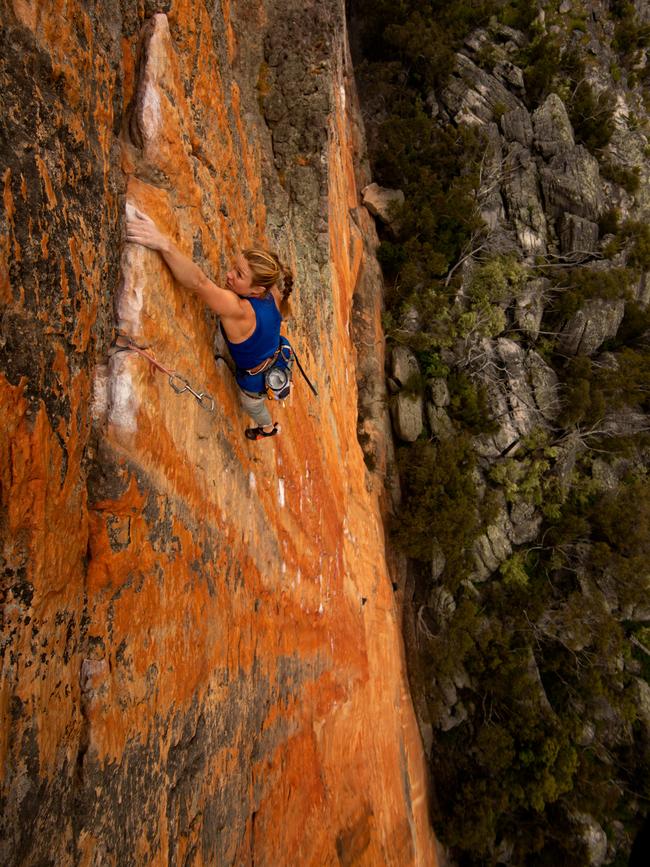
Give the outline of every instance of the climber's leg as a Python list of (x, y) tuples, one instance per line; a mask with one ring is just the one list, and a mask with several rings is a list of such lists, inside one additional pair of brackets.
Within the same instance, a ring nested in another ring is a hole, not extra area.
[(265, 395), (254, 394), (240, 389), (240, 398), (242, 407), (247, 414), (252, 418), (256, 425), (270, 431), (273, 427), (272, 419), (267, 404), (267, 400)]

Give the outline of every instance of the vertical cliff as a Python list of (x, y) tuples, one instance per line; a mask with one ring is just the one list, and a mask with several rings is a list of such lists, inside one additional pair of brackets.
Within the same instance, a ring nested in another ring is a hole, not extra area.
[[(371, 477), (358, 444), (355, 333), (362, 334), (368, 383), (381, 368), (378, 299), (367, 254), (373, 231), (358, 204), (354, 161), (361, 141), (349, 66), (342, 4), (149, 2), (39, 4), (16, 0), (2, 3), (2, 145), (0, 398), (3, 418), (1, 494), (3, 627), (0, 705), (1, 807), (0, 861), (7, 864), (434, 864), (421, 749), (407, 688), (397, 606), (384, 557), (380, 504), (383, 457)], [(223, 361), (214, 362), (219, 323), (198, 301), (175, 285), (156, 254), (123, 243), (123, 220), (127, 201), (146, 211), (217, 279), (238, 247), (259, 240), (277, 248), (298, 274), (289, 334), (321, 393), (316, 401), (299, 381), (288, 406), (277, 411), (283, 434), (271, 442), (248, 444), (232, 375)], [(207, 397), (200, 403), (134, 351), (109, 352), (119, 333), (137, 344)], [(369, 430), (381, 453), (381, 421)]]

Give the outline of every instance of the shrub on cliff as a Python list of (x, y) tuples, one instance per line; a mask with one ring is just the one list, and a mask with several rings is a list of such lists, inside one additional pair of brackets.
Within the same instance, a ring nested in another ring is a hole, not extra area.
[(475, 456), (468, 435), (461, 436), (435, 444), (422, 441), (401, 449), (398, 456), (401, 482), (403, 486), (403, 505), (393, 524), (393, 536), (397, 545), (409, 556), (419, 560), (431, 561), (434, 537), (446, 558), (445, 579), (449, 586), (456, 587), (471, 566), (471, 545), (480, 525), (479, 501), (472, 473), (475, 463)]

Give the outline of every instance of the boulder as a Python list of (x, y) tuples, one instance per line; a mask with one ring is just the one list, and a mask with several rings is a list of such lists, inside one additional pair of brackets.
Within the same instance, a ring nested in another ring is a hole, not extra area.
[(579, 826), (579, 834), (585, 846), (587, 859), (586, 863), (592, 867), (601, 867), (605, 862), (607, 854), (607, 837), (603, 829), (597, 821), (589, 814), (578, 812), (572, 813), (572, 819), (575, 824)]
[(650, 736), (650, 685), (643, 679), (639, 678), (635, 678), (633, 688), (635, 695), (635, 704), (639, 720), (646, 732), (646, 736)]
[(449, 406), (450, 400), (450, 395), (446, 380), (441, 377), (436, 377), (429, 382), (429, 392), (434, 406), (439, 407)]
[(502, 189), (505, 197), (507, 214), (515, 229), (519, 243), (526, 254), (535, 254), (545, 252), (547, 243), (547, 226), (546, 217), (539, 195), (539, 180), (537, 167), (528, 150), (516, 141), (511, 147), (504, 162), (504, 171)]
[(420, 369), (416, 358), (412, 351), (404, 346), (398, 345), (393, 348), (391, 355), (391, 371), (392, 377), (399, 387), (404, 387), (412, 377), (419, 375)]
[(647, 307), (650, 302), (650, 280), (645, 272), (643, 272), (637, 284), (634, 288), (634, 297), (638, 304), (644, 309)]
[(407, 442), (413, 442), (418, 438), (423, 429), (423, 399), (421, 395), (408, 392), (402, 390), (412, 378), (420, 373), (418, 362), (411, 350), (403, 346), (395, 346), (392, 352), (391, 359), (391, 376), (388, 381), (392, 386), (391, 390), (399, 389), (392, 399), (391, 408), (391, 415), (395, 432), (400, 439)]
[(375, 183), (371, 183), (362, 190), (362, 203), (372, 215), (376, 217), (389, 226), (395, 226), (396, 222), (392, 212), (392, 207), (404, 204), (404, 194), (402, 190), (391, 189), (382, 187)]
[(505, 217), (505, 211), (500, 189), (500, 183), (503, 159), (502, 150), (502, 138), (496, 123), (491, 123), (487, 125), (487, 145), (484, 153), (481, 177), (481, 185), (478, 195), (481, 217), (491, 232), (499, 230)]
[(501, 502), (495, 521), (487, 528), (485, 533), (474, 541), (475, 571), (471, 578), (477, 581), (485, 580), (491, 574), (496, 571), (499, 567), (512, 553), (512, 544), (511, 540), (512, 526), (508, 514), (505, 498), (501, 495)]
[(525, 288), (516, 299), (514, 315), (516, 325), (523, 331), (529, 335), (532, 340), (536, 340), (538, 336), (544, 308), (544, 295), (550, 285), (550, 280), (540, 277), (528, 282)]
[(603, 211), (604, 198), (598, 163), (595, 157), (579, 144), (570, 151), (563, 151), (553, 157), (548, 166), (543, 166), (540, 171), (540, 182), (547, 210), (557, 217), (568, 211), (591, 221), (597, 221)]
[(395, 432), (400, 439), (406, 442), (414, 442), (423, 431), (423, 401), (421, 396), (408, 393), (401, 392), (394, 397), (391, 407), (391, 415)]
[(625, 306), (625, 299), (608, 299), (594, 298), (586, 301), (582, 308), (575, 313), (566, 324), (560, 337), (559, 352), (569, 355), (585, 354), (590, 355), (594, 353), (604, 341), (615, 336), (623, 318)]
[(509, 537), (514, 545), (520, 545), (531, 541), (536, 538), (542, 524), (542, 516), (536, 510), (532, 504), (521, 500), (516, 500), (510, 507), (509, 515), (510, 523)]
[[(436, 586), (430, 594), (429, 605), (435, 616), (437, 623), (442, 624), (449, 620), (455, 611), (456, 605), (454, 598), (450, 591), (443, 586)], [(432, 580), (437, 581), (443, 571), (439, 568), (435, 566), (432, 570)], [(444, 556), (438, 547), (438, 553), (434, 555), (434, 561), (440, 562), (440, 557), (444, 562)]]
[(504, 60), (497, 63), (493, 69), (493, 73), (496, 78), (508, 87), (524, 92), (524, 77), (522, 69), (508, 60)]
[(597, 224), (582, 217), (566, 212), (560, 217), (559, 226), (559, 236), (561, 249), (564, 254), (579, 253), (586, 253), (594, 251), (597, 245), (599, 232)]
[(439, 440), (444, 440), (452, 438), (455, 434), (455, 428), (444, 408), (435, 406), (430, 403), (426, 403), (426, 412), (432, 436)]
[(525, 107), (521, 106), (504, 113), (501, 118), (501, 126), (503, 134), (508, 141), (520, 143), (525, 148), (530, 149), (533, 141), (533, 128), (531, 118), (529, 113)]
[(442, 102), (456, 122), (472, 125), (484, 125), (492, 122), (499, 110), (511, 110), (521, 105), (519, 101), (497, 78), (481, 69), (463, 54), (456, 54), (456, 67), (441, 95)]
[(539, 354), (532, 350), (528, 354), (526, 360), (535, 403), (541, 414), (547, 421), (553, 421), (557, 416), (560, 408), (559, 393), (558, 395), (559, 383), (558, 378), (555, 372), (542, 358)]
[(573, 130), (563, 101), (555, 94), (550, 94), (542, 105), (537, 108), (531, 117), (534, 131), (534, 145), (542, 154), (547, 159), (560, 153), (574, 148), (575, 144)]
[(477, 453), (486, 458), (493, 458), (506, 453), (513, 453), (519, 440), (537, 426), (544, 426), (555, 417), (557, 410), (557, 378), (552, 370), (536, 352), (524, 350), (519, 343), (507, 338), (499, 338), (493, 341), (484, 338), (479, 344), (483, 352), (480, 356), (480, 377), (487, 391), (492, 418), (498, 420), (499, 428), (497, 433), (475, 437), (474, 444)]

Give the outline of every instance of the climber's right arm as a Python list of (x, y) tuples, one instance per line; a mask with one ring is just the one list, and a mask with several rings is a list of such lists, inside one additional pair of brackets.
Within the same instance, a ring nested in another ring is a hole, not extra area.
[(168, 237), (159, 230), (153, 220), (143, 213), (134, 208), (134, 216), (128, 216), (126, 225), (127, 241), (139, 244), (160, 253), (178, 283), (194, 292), (213, 310), (221, 316), (231, 319), (244, 318), (250, 314), (249, 305), (243, 305), (241, 299), (233, 292), (218, 286), (210, 280), (196, 263), (178, 249)]

